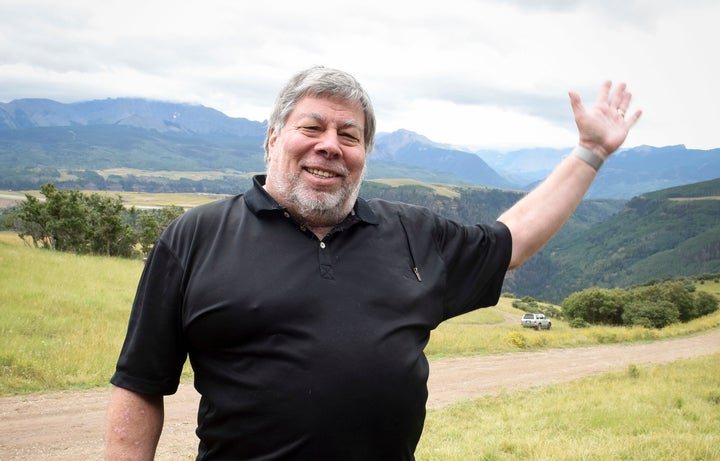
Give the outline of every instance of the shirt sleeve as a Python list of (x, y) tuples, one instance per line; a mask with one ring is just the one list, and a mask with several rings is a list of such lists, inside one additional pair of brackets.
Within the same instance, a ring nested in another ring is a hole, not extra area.
[(444, 305), (444, 315), (446, 319), (465, 313), (477, 308), (495, 305), (499, 300), (505, 275), (508, 269), (512, 252), (512, 238), (509, 230), (502, 222), (469, 226), (442, 220), (440, 226), (441, 231), (438, 236), (440, 249), (446, 267), (447, 289)]
[(129, 322), (127, 333), (111, 383), (135, 392), (157, 395), (169, 395), (176, 392), (187, 353), (182, 334), (182, 285), (183, 271), (180, 262), (161, 239), (155, 246), (148, 259), (139, 283)]

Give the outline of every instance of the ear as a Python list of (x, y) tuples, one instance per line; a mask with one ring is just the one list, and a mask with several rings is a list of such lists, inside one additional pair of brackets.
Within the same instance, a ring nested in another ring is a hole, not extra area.
[(276, 127), (271, 127), (268, 136), (268, 151), (272, 150), (273, 149), (279, 135), (278, 131), (274, 128)]

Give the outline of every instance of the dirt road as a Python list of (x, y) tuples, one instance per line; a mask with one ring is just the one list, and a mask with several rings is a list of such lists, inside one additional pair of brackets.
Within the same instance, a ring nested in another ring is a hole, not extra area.
[[(626, 368), (630, 364), (640, 365), (665, 363), (698, 356), (720, 353), (720, 330), (692, 337), (639, 345), (615, 345), (569, 349), (555, 349), (538, 352), (512, 353), (492, 356), (436, 360), (431, 363), (429, 408), (439, 408), (458, 401), (486, 395), (494, 395), (504, 390), (511, 391), (537, 386), (568, 381), (582, 377)], [(104, 421), (109, 389), (53, 393), (0, 399), (0, 460), (44, 461), (49, 460), (88, 460), (103, 459)], [(198, 397), (191, 385), (182, 385), (178, 393), (166, 399), (166, 424), (160, 441), (156, 460), (192, 460), (197, 442), (194, 431)]]

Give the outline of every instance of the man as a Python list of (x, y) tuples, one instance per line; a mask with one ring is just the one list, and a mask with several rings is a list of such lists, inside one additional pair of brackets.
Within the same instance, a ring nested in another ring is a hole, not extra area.
[(419, 207), (357, 198), (368, 154), (372, 149), (376, 123), (369, 97), (350, 74), (317, 66), (294, 76), (280, 94), (270, 120), (265, 144), (268, 175), (256, 177), (252, 188), (242, 195), (193, 209), (172, 224), (156, 244), (141, 279), (116, 373), (108, 416), (107, 459), (152, 459), (163, 424), (163, 396), (176, 392), (183, 363), (188, 356), (195, 372), (195, 386), (202, 396), (198, 414), (199, 460), (411, 460), (425, 420), (428, 364), (423, 352), (431, 330), (445, 319), (497, 302), (506, 270), (524, 262), (554, 235), (581, 201), (602, 162), (620, 146), (641, 112), (624, 119), (631, 97), (622, 84), (610, 94), (611, 83), (605, 83), (593, 107), (586, 111), (576, 93), (569, 94), (579, 133), (579, 145), (540, 186), (489, 225), (464, 226), (445, 219)]

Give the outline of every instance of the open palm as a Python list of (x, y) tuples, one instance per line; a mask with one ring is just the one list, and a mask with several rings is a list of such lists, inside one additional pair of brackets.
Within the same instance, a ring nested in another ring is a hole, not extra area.
[(640, 109), (626, 119), (626, 114), (632, 98), (631, 93), (627, 92), (626, 85), (621, 83), (610, 93), (612, 83), (608, 80), (603, 85), (593, 106), (588, 109), (583, 105), (580, 96), (574, 92), (569, 93), (572, 108), (576, 124), (578, 128), (580, 145), (589, 149), (606, 159), (622, 145), (632, 127), (638, 120), (642, 113)]

